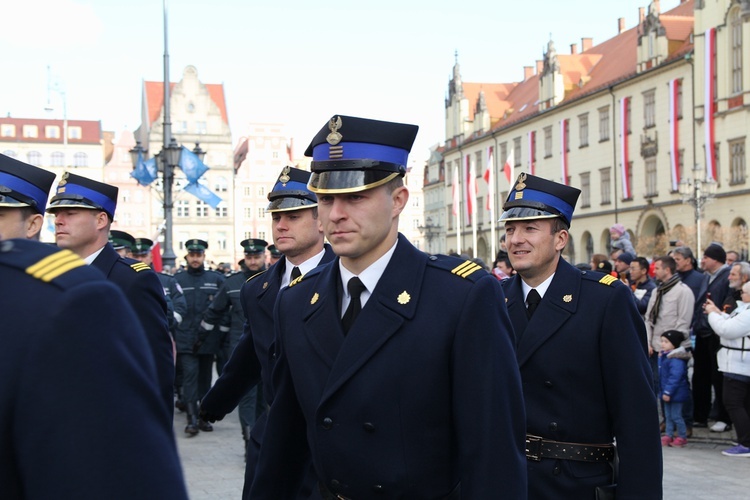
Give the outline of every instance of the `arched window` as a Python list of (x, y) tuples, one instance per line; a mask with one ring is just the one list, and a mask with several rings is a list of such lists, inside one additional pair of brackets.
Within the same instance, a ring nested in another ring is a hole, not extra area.
[(30, 165), (36, 166), (40, 166), (41, 164), (41, 153), (37, 151), (30, 151), (27, 155), (27, 160)]
[(74, 155), (73, 167), (87, 167), (88, 165), (88, 161), (87, 154), (82, 152), (77, 152)]
[(64, 165), (64, 155), (61, 151), (56, 151), (51, 153), (50, 160), (51, 166), (56, 167), (63, 167)]

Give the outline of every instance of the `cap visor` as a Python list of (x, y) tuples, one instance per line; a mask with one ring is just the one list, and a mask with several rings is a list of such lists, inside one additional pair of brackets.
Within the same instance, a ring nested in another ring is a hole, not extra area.
[(317, 203), (310, 200), (292, 197), (280, 197), (271, 201), (266, 209), (267, 212), (288, 211), (317, 207)]
[(385, 171), (345, 170), (340, 170), (336, 171), (313, 172), (307, 187), (315, 193), (328, 194), (334, 194), (358, 192), (374, 188), (384, 184), (399, 176), (400, 173), (389, 172)]
[(552, 213), (535, 208), (523, 207), (513, 207), (506, 211), (500, 216), (499, 221), (500, 222), (519, 220), (524, 220), (543, 219), (561, 217), (561, 215)]

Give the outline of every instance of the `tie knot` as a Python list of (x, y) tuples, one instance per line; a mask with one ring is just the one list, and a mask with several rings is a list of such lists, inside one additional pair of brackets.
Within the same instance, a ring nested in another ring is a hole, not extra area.
[(528, 294), (526, 300), (527, 305), (538, 305), (541, 301), (542, 299), (540, 295), (536, 289), (531, 289)]
[(300, 267), (294, 266), (291, 272), (291, 279), (292, 281), (301, 276), (301, 272), (299, 268)]
[(358, 300), (362, 292), (366, 290), (365, 286), (359, 278), (355, 276), (348, 281), (347, 286), (348, 291), (350, 296), (352, 300)]

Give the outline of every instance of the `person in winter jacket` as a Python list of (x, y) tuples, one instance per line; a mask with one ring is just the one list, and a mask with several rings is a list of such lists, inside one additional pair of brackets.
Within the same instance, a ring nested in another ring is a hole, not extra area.
[[(660, 397), (664, 402), (664, 409), (666, 425), (665, 434), (662, 438), (662, 446), (683, 447), (687, 444), (687, 431), (685, 421), (682, 415), (682, 407), (684, 402), (688, 400), (690, 390), (687, 378), (687, 363), (685, 359), (675, 357), (669, 358), (668, 354), (680, 345), (684, 338), (684, 334), (677, 330), (669, 330), (661, 334), (661, 344), (662, 348), (659, 358)], [(676, 427), (678, 437), (672, 438)]]

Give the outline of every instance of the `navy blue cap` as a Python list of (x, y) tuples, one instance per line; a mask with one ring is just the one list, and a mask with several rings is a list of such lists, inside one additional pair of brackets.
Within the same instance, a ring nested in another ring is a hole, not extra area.
[(307, 184), (311, 176), (311, 172), (291, 167), (285, 166), (282, 170), (272, 190), (268, 195), (269, 204), (267, 208), (267, 212), (274, 212), (298, 210), (317, 206), (317, 196), (308, 188)]
[(406, 173), (407, 160), (419, 126), (338, 115), (334, 115), (318, 133), (307, 148), (305, 155), (313, 158), (311, 165), (312, 175), (308, 184), (309, 189), (313, 192), (331, 194), (357, 192), (376, 187)]
[(107, 213), (111, 219), (114, 219), (118, 193), (118, 188), (113, 186), (71, 173), (65, 172), (57, 187), (56, 193), (51, 200), (47, 211), (51, 212), (59, 208), (83, 208), (101, 210)]
[(119, 250), (124, 248), (131, 249), (135, 242), (135, 238), (127, 232), (119, 230), (110, 230), (109, 235), (109, 242), (114, 246), (115, 250)]
[(186, 241), (185, 245), (186, 249), (190, 252), (204, 252), (208, 248), (208, 244), (206, 241), (198, 239), (191, 239)]
[(8, 156), (0, 154), (0, 207), (32, 207), (36, 212), (43, 214), (45, 210), (49, 192), (55, 179), (55, 174), (40, 168), (30, 165)]
[(528, 220), (560, 217), (570, 226), (575, 205), (581, 192), (579, 189), (561, 184), (539, 177), (524, 172), (520, 174), (514, 186), (503, 205), (504, 212), (498, 221)]
[(152, 240), (145, 238), (135, 238), (135, 240), (131, 247), (132, 253), (135, 255), (147, 255), (151, 250), (154, 244)]
[(268, 244), (267, 242), (261, 239), (246, 239), (241, 242), (241, 246), (242, 246), (246, 255), (265, 253), (265, 250)]

